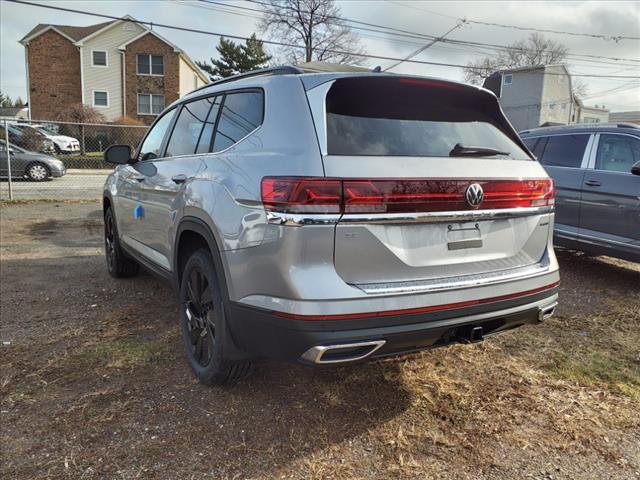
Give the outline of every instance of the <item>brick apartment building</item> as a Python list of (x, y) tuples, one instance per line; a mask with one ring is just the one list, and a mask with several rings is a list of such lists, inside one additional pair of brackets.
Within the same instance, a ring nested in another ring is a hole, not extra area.
[(123, 116), (139, 119), (149, 124), (165, 106), (194, 89), (208, 83), (208, 78), (183, 51), (155, 32), (138, 23), (128, 15), (119, 20), (83, 27), (62, 25), (40, 24), (31, 30), (20, 42), (25, 48), (30, 118), (38, 120), (53, 120), (70, 105), (80, 103), (91, 106), (102, 113), (109, 122)]

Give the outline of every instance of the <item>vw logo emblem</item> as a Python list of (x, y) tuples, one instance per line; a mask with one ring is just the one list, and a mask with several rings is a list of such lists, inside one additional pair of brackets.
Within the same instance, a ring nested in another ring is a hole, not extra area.
[(473, 183), (468, 186), (466, 190), (465, 197), (468, 204), (472, 207), (477, 208), (481, 203), (483, 201), (484, 195), (482, 187), (478, 183)]

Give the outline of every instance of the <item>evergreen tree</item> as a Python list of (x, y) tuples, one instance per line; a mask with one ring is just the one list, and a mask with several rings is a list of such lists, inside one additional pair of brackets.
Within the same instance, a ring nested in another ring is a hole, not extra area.
[(265, 67), (271, 58), (271, 56), (265, 53), (263, 43), (256, 38), (255, 33), (242, 44), (237, 44), (231, 40), (227, 40), (221, 37), (218, 45), (216, 48), (220, 56), (219, 60), (211, 58), (210, 63), (204, 62), (196, 62), (201, 69), (208, 73), (212, 81), (245, 72)]

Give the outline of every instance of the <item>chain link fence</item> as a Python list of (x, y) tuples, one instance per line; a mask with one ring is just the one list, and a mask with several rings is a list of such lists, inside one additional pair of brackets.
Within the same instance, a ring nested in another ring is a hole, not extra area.
[(0, 200), (23, 200), (44, 199), (59, 200), (100, 198), (105, 178), (112, 171), (113, 166), (103, 161), (103, 152), (112, 144), (127, 144), (135, 149), (147, 131), (148, 126), (78, 123), (51, 121), (1, 120), (0, 128)]

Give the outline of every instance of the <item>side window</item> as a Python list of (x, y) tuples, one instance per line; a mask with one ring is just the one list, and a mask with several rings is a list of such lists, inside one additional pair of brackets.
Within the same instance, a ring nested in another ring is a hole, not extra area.
[(556, 166), (576, 168), (580, 168), (584, 152), (589, 139), (589, 134), (578, 134), (576, 135), (561, 135), (548, 137), (547, 145), (540, 160), (542, 164), (550, 166)]
[(523, 142), (531, 152), (533, 152), (537, 143), (538, 143), (539, 139), (540, 138), (526, 138), (522, 140), (524, 141)]
[[(184, 104), (180, 112), (167, 147), (166, 156), (169, 157), (194, 154), (199, 143), (205, 122), (207, 121), (208, 115), (214, 101), (214, 97), (210, 97)], [(207, 143), (207, 148), (210, 142), (210, 134)]]
[(218, 114), (222, 96), (217, 96), (219, 97), (211, 98), (213, 104), (205, 122), (196, 150), (196, 153), (205, 153), (210, 151), (214, 128)]
[(175, 113), (175, 109), (172, 110), (164, 114), (156, 123), (147, 135), (142, 144), (138, 156), (138, 161), (151, 160), (160, 157), (163, 140)]
[(262, 92), (240, 92), (238, 93), (231, 93), (226, 95), (223, 103), (218, 126), (216, 130), (213, 151), (216, 152), (226, 149), (246, 136), (254, 130), (262, 123), (263, 113), (263, 96)]
[(632, 165), (640, 160), (640, 140), (626, 136), (611, 134), (601, 134), (599, 139), (595, 165), (596, 169), (601, 170), (630, 173)]

